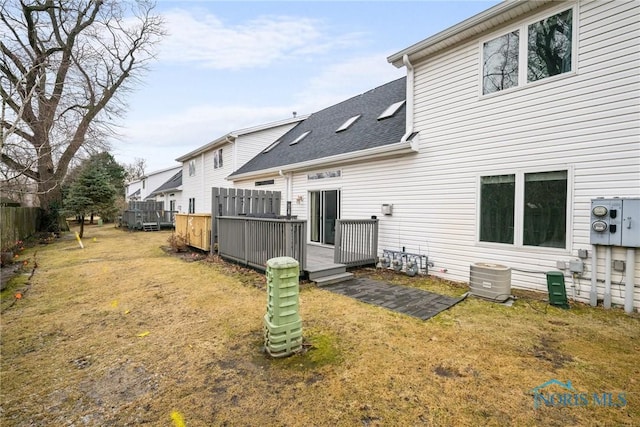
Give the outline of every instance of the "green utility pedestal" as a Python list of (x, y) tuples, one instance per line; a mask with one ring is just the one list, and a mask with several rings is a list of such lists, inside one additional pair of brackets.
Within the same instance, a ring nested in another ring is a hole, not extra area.
[(302, 348), (302, 322), (298, 312), (299, 304), (299, 264), (295, 259), (288, 257), (276, 257), (268, 260), (266, 273), (267, 281), (267, 312), (264, 317), (265, 349), (272, 357), (282, 357), (289, 356)]
[(567, 309), (569, 308), (566, 292), (564, 277), (563, 273), (558, 271), (552, 271), (546, 273), (548, 291), (549, 295), (549, 300), (550, 304), (556, 306)]

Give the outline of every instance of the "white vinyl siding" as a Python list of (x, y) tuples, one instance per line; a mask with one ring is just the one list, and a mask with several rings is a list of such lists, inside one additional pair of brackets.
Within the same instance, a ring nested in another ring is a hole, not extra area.
[(235, 157), (233, 165), (233, 171), (237, 170), (243, 165), (276, 141), (283, 135), (295, 126), (297, 122), (266, 129), (248, 134), (239, 136), (234, 147), (235, 151)]
[[(477, 89), (478, 62), (481, 58), (480, 43), (470, 42), (423, 63), (415, 64), (415, 127), (421, 134), (421, 151), (415, 167), (422, 171), (421, 183), (425, 186), (415, 200), (429, 200), (423, 207), (427, 219), (413, 218), (406, 221), (415, 225), (415, 229), (404, 234), (400, 227), (399, 238), (381, 236), (380, 246), (395, 246), (413, 239), (412, 246), (429, 243), (430, 259), (447, 269), (446, 278), (468, 281), (470, 263), (486, 261), (504, 264), (513, 267), (513, 284), (519, 287), (545, 290), (546, 284), (543, 272), (556, 269), (556, 261), (575, 259), (578, 249), (589, 249), (589, 209), (591, 197), (640, 197), (639, 131), (638, 122), (640, 84), (637, 64), (640, 59), (638, 25), (640, 2), (581, 2), (579, 8), (578, 30), (577, 73), (561, 79), (549, 79), (492, 97), (479, 97)], [(493, 175), (506, 168), (521, 172), (572, 169), (569, 198), (570, 212), (567, 249), (528, 247), (507, 247), (472, 241), (476, 231), (478, 195), (475, 190), (478, 176)], [(582, 279), (579, 298), (588, 299), (589, 282)], [(403, 207), (394, 202), (394, 217), (403, 212)], [(621, 249), (614, 249), (614, 259), (625, 259)], [(601, 25), (609, 27), (607, 31), (598, 30)], [(570, 295), (572, 282), (566, 284)]]
[[(230, 188), (228, 187), (255, 189), (255, 180), (246, 181), (240, 184), (227, 180), (227, 176), (251, 159), (297, 124), (296, 122), (284, 125), (280, 125), (244, 134), (238, 135), (234, 142), (217, 145), (209, 150), (194, 157), (184, 162), (183, 181), (183, 199), (193, 198), (197, 200), (196, 213), (211, 213), (211, 188), (216, 187)], [(188, 163), (194, 160), (197, 173), (193, 176), (188, 176)], [(216, 167), (215, 156), (222, 150), (222, 167)]]

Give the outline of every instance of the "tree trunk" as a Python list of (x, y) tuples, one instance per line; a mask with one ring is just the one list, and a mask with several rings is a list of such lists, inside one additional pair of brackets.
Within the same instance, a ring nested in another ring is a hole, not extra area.
[(84, 226), (85, 218), (83, 214), (81, 217), (80, 226), (79, 237), (82, 238), (83, 236), (84, 230)]

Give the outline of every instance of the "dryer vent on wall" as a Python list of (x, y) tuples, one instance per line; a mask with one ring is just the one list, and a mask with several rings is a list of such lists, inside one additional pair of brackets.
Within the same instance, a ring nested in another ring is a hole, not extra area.
[(487, 263), (475, 263), (470, 266), (470, 291), (472, 295), (489, 299), (493, 301), (500, 302), (506, 301), (510, 297), (511, 289), (511, 268), (502, 265)]

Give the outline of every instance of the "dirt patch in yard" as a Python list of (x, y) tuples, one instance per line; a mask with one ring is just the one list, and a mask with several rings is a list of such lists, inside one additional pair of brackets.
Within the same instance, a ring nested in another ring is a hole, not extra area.
[[(181, 417), (188, 426), (240, 425), (288, 426), (311, 425), (343, 426), (432, 425), (640, 425), (640, 321), (637, 315), (574, 304), (569, 311), (548, 306), (540, 294), (524, 295), (510, 307), (470, 297), (426, 322), (338, 295), (305, 283), (300, 290), (300, 312), (303, 320), (304, 352), (285, 359), (270, 359), (263, 351), (263, 318), (266, 308), (265, 276), (212, 257), (187, 255), (173, 256), (163, 249), (171, 232), (130, 233), (109, 227), (88, 226), (85, 230), (85, 249), (78, 249), (76, 241), (62, 239), (37, 249), (37, 268), (24, 297), (16, 301), (13, 294), (1, 297), (14, 303), (2, 312), (0, 414), (2, 426), (86, 426), (168, 425)], [(612, 406), (548, 407), (534, 408), (532, 389), (552, 379), (571, 383), (579, 393), (625, 393), (626, 405)], [(457, 297), (466, 291), (466, 286), (425, 277), (411, 278), (385, 270), (363, 269), (355, 273)], [(36, 248), (26, 249), (23, 257), (30, 261)]]

